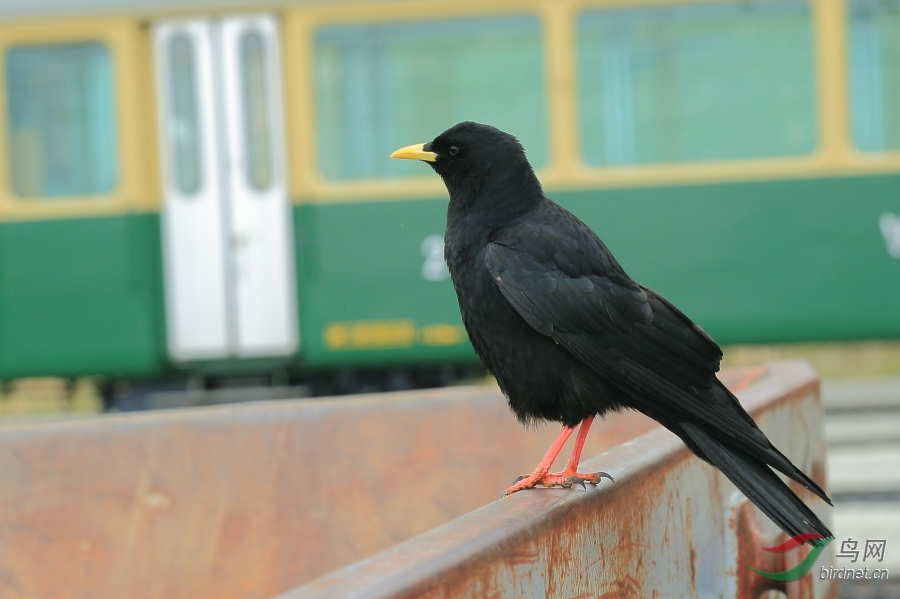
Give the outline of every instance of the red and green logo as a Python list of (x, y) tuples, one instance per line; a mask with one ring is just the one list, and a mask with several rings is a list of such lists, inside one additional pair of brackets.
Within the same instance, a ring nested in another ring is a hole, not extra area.
[(797, 580), (808, 573), (819, 555), (826, 545), (832, 541), (834, 537), (825, 537), (816, 533), (804, 533), (790, 538), (784, 543), (775, 547), (768, 548), (764, 547), (763, 549), (770, 552), (782, 553), (796, 549), (812, 539), (817, 541), (804, 559), (794, 567), (782, 572), (766, 572), (747, 566), (751, 570), (762, 576), (772, 580), (785, 582)]

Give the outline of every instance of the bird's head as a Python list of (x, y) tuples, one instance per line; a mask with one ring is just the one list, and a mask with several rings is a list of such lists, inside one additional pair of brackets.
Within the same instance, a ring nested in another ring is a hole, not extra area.
[(517, 138), (494, 127), (465, 120), (443, 132), (430, 142), (404, 147), (391, 154), (391, 158), (421, 160), (426, 162), (441, 176), (451, 196), (451, 202), (460, 202), (469, 206), (488, 203), (496, 209), (499, 204), (514, 203), (520, 206), (531, 201), (533, 196), (542, 197), (540, 185), (520, 143)]

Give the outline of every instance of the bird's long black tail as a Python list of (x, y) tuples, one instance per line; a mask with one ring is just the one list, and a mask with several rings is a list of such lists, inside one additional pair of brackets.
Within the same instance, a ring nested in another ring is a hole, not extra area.
[(755, 505), (784, 531), (790, 536), (806, 533), (817, 533), (825, 537), (833, 536), (830, 531), (815, 514), (772, 470), (764, 461), (723, 444), (694, 424), (681, 422), (678, 427), (683, 433), (681, 437), (690, 448), (701, 457), (716, 467)]

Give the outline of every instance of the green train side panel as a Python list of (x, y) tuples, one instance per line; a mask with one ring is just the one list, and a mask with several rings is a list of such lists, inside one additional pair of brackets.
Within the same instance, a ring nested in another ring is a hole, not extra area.
[[(667, 297), (723, 344), (900, 337), (900, 261), (889, 256), (878, 223), (883, 212), (900, 213), (900, 177), (894, 176), (825, 179), (547, 193), (553, 199), (575, 213), (598, 233), (633, 278)], [(436, 323), (460, 326), (456, 297), (449, 281), (426, 282), (420, 273), (424, 258), (419, 248), (425, 236), (443, 234), (447, 199), (413, 201), (303, 206), (295, 209), (303, 359), (312, 366), (360, 363), (383, 363), (473, 359), (467, 342), (432, 347), (421, 343), (421, 328)], [(408, 343), (398, 347), (328, 347), (327, 332), (334, 322), (345, 328), (343, 336), (352, 335), (352, 322), (374, 327), (379, 322), (407, 323), (407, 335), (381, 335), (387, 342)]]
[[(422, 268), (427, 256), (422, 253), (422, 242), (429, 236), (443, 236), (446, 213), (446, 200), (413, 201), (299, 206), (294, 212), (297, 250), (301, 345), (302, 359), (307, 366), (356, 365), (472, 361), (476, 359), (463, 330), (455, 294), (449, 278), (432, 282), (423, 277)], [(344, 330), (344, 338), (329, 342), (330, 333)]]
[(624, 190), (584, 193), (555, 194), (558, 201), (578, 215), (601, 236), (632, 277), (668, 298), (723, 344), (900, 337), (900, 260), (890, 257), (879, 227), (879, 218), (884, 212), (900, 213), (900, 176), (885, 176)]
[[(883, 212), (900, 213), (900, 176), (870, 177), (548, 193), (584, 220), (603, 238), (631, 276), (670, 299), (722, 343), (735, 343), (900, 337), (900, 260), (889, 257), (878, 221)], [(156, 376), (170, 367), (166, 358), (158, 214), (0, 224), (0, 376), (108, 374), (130, 376)], [(297, 206), (295, 212), (302, 362), (310, 367), (471, 361), (475, 358), (462, 330), (454, 291), (449, 280), (429, 281), (422, 276), (424, 238), (443, 234), (446, 198), (411, 201)]]
[(159, 373), (165, 366), (165, 345), (162, 304), (159, 216), (155, 215), (126, 215), (113, 217), (6, 223), (0, 224), (0, 377), (99, 374), (138, 376)]

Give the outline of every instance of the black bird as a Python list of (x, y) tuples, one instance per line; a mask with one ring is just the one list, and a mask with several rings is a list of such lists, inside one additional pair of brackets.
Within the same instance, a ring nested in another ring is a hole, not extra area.
[[(489, 125), (462, 121), (429, 142), (399, 149), (390, 157), (427, 161), (443, 180), (450, 194), (445, 239), (445, 254), (465, 327), (477, 354), (496, 379), (519, 421), (553, 420), (563, 423), (563, 430), (535, 471), (508, 489), (507, 494), (538, 485), (597, 483), (603, 473), (583, 474), (576, 472), (584, 440), (594, 416), (625, 408), (641, 411), (675, 433), (694, 453), (723, 472), (763, 512), (790, 536), (811, 533), (832, 536), (827, 528), (772, 470), (776, 469), (832, 505), (825, 492), (773, 446), (729, 390), (716, 378), (723, 352), (710, 336), (661, 296), (631, 279), (597, 236), (582, 221), (546, 197), (518, 139)], [(577, 425), (581, 425), (569, 462), (561, 473), (549, 473), (550, 466)]]

